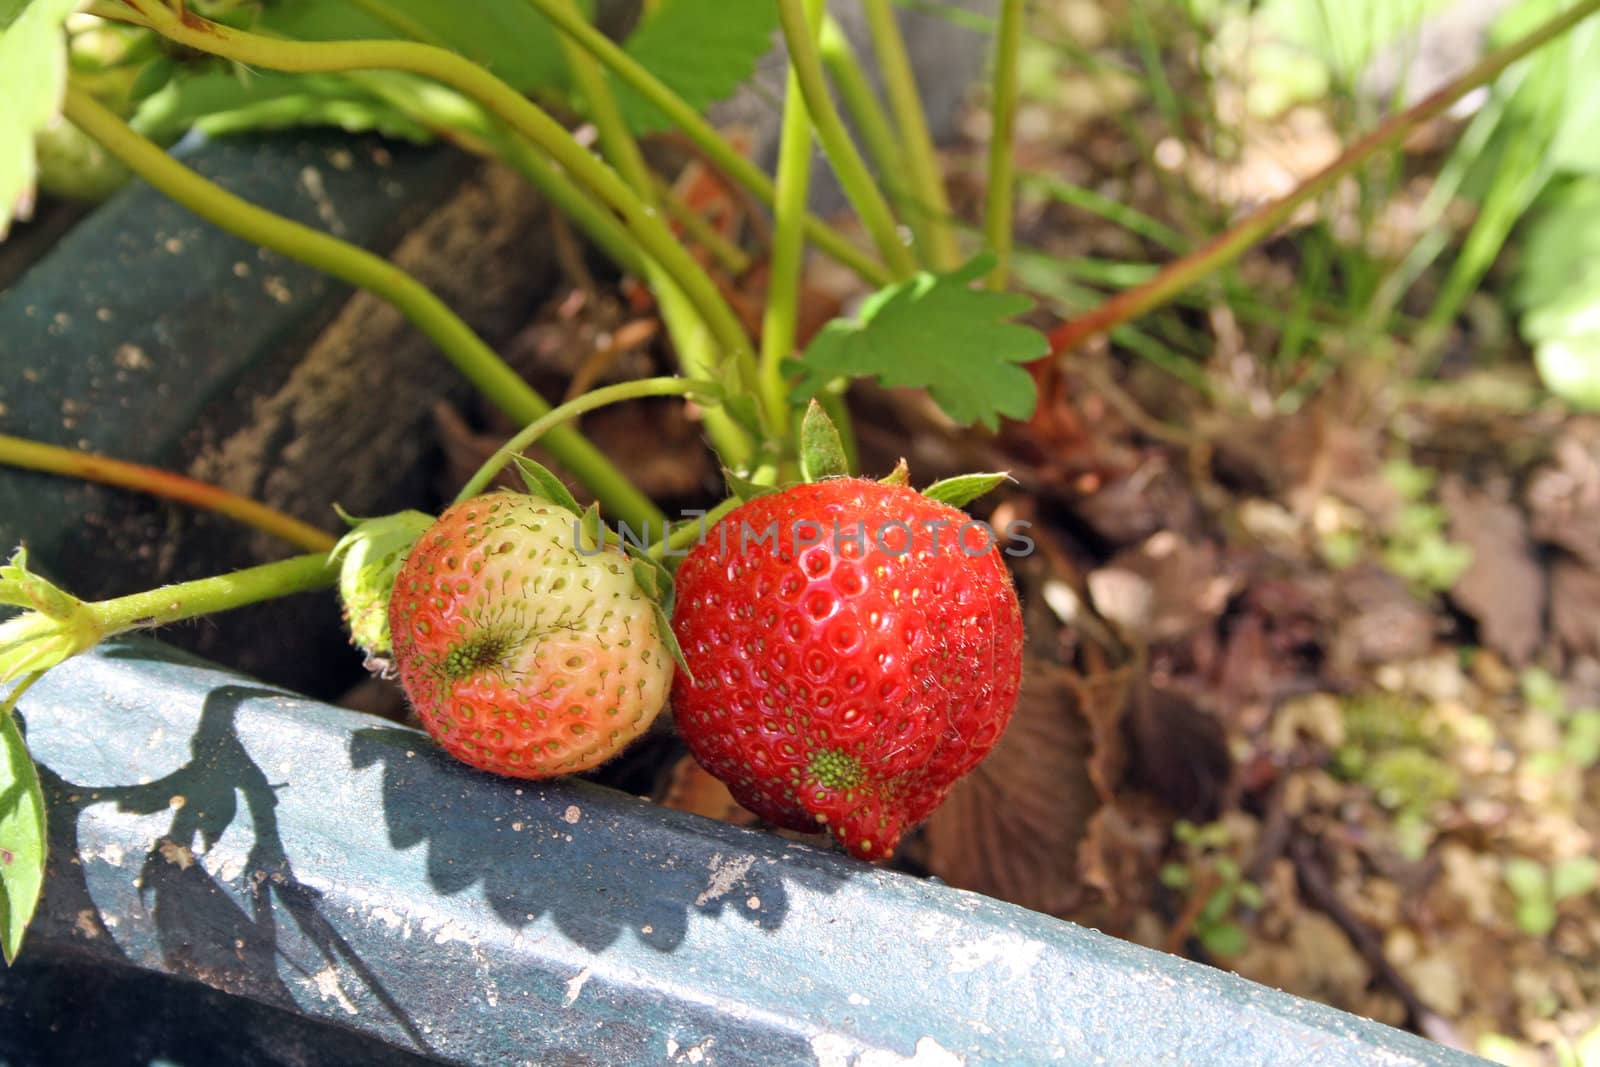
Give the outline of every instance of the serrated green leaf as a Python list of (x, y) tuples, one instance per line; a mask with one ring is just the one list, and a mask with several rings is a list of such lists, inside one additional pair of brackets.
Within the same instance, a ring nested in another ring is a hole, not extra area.
[[(752, 74), (761, 56), (771, 47), (778, 22), (777, 4), (768, 2), (730, 2), (726, 0), (663, 0), (624, 44), (628, 53), (699, 112), (728, 96)], [(620, 81), (614, 87), (622, 113), (636, 133), (658, 132), (673, 127), (669, 118)]]
[(422, 143), (432, 139), (432, 127), (445, 124), (417, 114), (428, 100), (448, 98), (450, 91), (429, 86), (423, 80), (407, 74), (387, 71), (362, 72), (358, 75), (258, 73), (215, 67), (181, 74), (142, 100), (131, 122), (141, 133), (158, 141), (170, 141), (192, 128), (216, 137), (258, 129), (279, 129), (300, 126), (333, 126), (352, 133), (374, 131), (389, 137)]
[(28, 683), (19, 686), (0, 707), (0, 945), (7, 965), (15, 961), (27, 927), (37, 906), (43, 883), (47, 843), (44, 800), (37, 771), (18, 728), (14, 711), (15, 704)]
[(1001, 415), (1019, 419), (1031, 416), (1037, 396), (1032, 377), (1019, 364), (1046, 355), (1049, 341), (1038, 330), (1006, 321), (1032, 307), (1028, 297), (973, 288), (971, 283), (989, 268), (993, 257), (982, 256), (955, 272), (943, 275), (921, 272), (909, 280), (882, 289), (864, 303), (857, 322), (835, 320), (820, 330), (799, 361), (790, 361), (784, 366), (800, 376), (791, 398), (800, 401), (817, 393), (837, 377), (874, 377), (886, 386), (925, 387), (946, 414), (962, 425), (981, 423), (993, 430)]
[(30, 215), (37, 165), (33, 138), (57, 116), (68, 70), (67, 47), (62, 27), (66, 17), (76, 10), (82, 0), (33, 0), (19, 8), (11, 6), (0, 26), (0, 128), (0, 239), (4, 239), (12, 219)]
[(802, 420), (799, 447), (799, 462), (802, 475), (807, 482), (814, 482), (825, 478), (846, 476), (850, 473), (848, 461), (838, 429), (817, 400), (812, 399)]
[(583, 515), (583, 510), (564, 483), (552, 472), (536, 461), (522, 455), (513, 455), (512, 462), (521, 475), (529, 492), (562, 507), (576, 515)]
[[(416, 26), (436, 42), (481, 65), (520, 92), (563, 87), (568, 77), (555, 29), (525, 0), (477, 0), (467, 9), (433, 0), (385, 0), (384, 7), (397, 15), (400, 22)], [(403, 39), (409, 35), (401, 25), (391, 24), (351, 3), (331, 3), (326, 0), (282, 0), (263, 6), (257, 26), (300, 40)], [(587, 12), (593, 6), (586, 0), (579, 5)]]
[(960, 509), (972, 501), (990, 492), (1005, 482), (1013, 480), (1007, 472), (962, 474), (934, 483), (923, 490), (921, 495)]

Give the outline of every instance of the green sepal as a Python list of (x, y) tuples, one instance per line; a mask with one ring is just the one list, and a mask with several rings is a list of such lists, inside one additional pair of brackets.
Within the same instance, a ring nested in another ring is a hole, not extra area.
[(575, 529), (582, 551), (592, 554), (598, 552), (606, 543), (607, 530), (602, 520), (598, 503), (593, 503), (587, 509), (582, 511)]
[(756, 482), (725, 467), (723, 471), (724, 479), (731, 493), (743, 503), (777, 491), (778, 487), (774, 485), (764, 485)]
[(847, 456), (838, 429), (814, 397), (810, 402), (801, 423), (799, 458), (802, 476), (809, 483), (832, 477), (846, 476), (850, 473)]
[(335, 544), (329, 559), (340, 564), (339, 592), (346, 622), (352, 641), (366, 653), (369, 666), (380, 665), (392, 650), (389, 622), (389, 605), (396, 577), (413, 545), (436, 520), (432, 516), (414, 509), (372, 519), (355, 519), (336, 507), (341, 517), (354, 527)]
[(880, 480), (880, 484), (900, 486), (910, 486), (910, 474), (907, 462), (903, 457), (898, 460), (896, 467), (889, 474)]
[(585, 513), (565, 484), (550, 470), (537, 462), (521, 454), (512, 455), (512, 461), (521, 475), (529, 493), (542, 498), (562, 507), (577, 515)]
[(660, 636), (674, 662), (691, 684), (695, 681), (693, 673), (689, 667), (671, 625), (670, 614), (658, 603), (652, 602), (655, 619)]
[(13, 713), (20, 696), (38, 675), (16, 687), (0, 708), (0, 949), (8, 966), (16, 960), (28, 925), (36, 909), (42, 889), (47, 848), (45, 804), (36, 765), (26, 747)]
[(692, 683), (693, 677), (671, 625), (671, 616), (675, 602), (675, 583), (671, 573), (662, 562), (631, 545), (624, 546), (633, 558), (632, 568), (635, 581), (651, 603), (660, 636), (677, 666)]
[(936, 482), (921, 491), (924, 496), (956, 508), (961, 508), (972, 501), (990, 492), (1004, 482), (1013, 481), (1009, 474), (1004, 472), (959, 475)]
[(756, 399), (752, 394), (738, 394), (720, 398), (720, 407), (740, 426), (759, 440), (765, 433)]
[(0, 684), (11, 682), (27, 674), (46, 670), (73, 656), (93, 648), (105, 634), (91, 606), (28, 570), (26, 550), (19, 548), (8, 564), (0, 568), (0, 604), (22, 607), (29, 610), (0, 624)]

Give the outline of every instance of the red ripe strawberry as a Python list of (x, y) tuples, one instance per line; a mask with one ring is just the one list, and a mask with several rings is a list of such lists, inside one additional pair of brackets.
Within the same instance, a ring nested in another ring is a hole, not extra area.
[(655, 617), (656, 607), (637, 586), (630, 560), (614, 549), (581, 549), (575, 539), (576, 514), (538, 497), (499, 491), (454, 505), (416, 541), (398, 574), (388, 609), (394, 661), (406, 692), (431, 735), (450, 753), (481, 770), (534, 779), (594, 768), (645, 731), (665, 703), (674, 666)]
[(723, 781), (741, 804), (782, 827), (810, 831), (825, 828), (853, 854), (866, 860), (890, 854), (904, 831), (928, 817), (952, 786), (991, 750), (1011, 716), (1020, 684), (1023, 631), (1017, 597), (991, 533), (962, 512), (901, 486), (849, 478), (833, 478), (759, 497), (730, 512), (688, 555), (677, 573), (678, 597), (673, 626), (694, 679), (678, 674), (672, 703), (678, 728), (703, 768)]

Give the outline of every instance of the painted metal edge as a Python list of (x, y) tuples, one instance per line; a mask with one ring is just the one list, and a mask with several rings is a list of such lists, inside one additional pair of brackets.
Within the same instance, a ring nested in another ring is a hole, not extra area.
[(480, 774), (442, 755), (423, 734), (262, 686), (149, 640), (122, 641), (56, 669), (25, 698), (22, 715), (49, 792), (52, 854), (45, 903), (25, 952), (74, 952), (181, 978), (343, 1025), (399, 1048), (461, 1062), (856, 1064), (1104, 1063), (1445, 1065), (1483, 1062), (1423, 1039), (1008, 904), (884, 870), (802, 844), (665, 809), (581, 782), (519, 783)]

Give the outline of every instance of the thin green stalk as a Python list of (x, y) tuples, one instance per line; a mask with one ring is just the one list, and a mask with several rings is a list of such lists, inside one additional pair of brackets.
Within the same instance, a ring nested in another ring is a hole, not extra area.
[(995, 266), (986, 279), (990, 289), (1001, 290), (1007, 286), (1013, 240), (1014, 212), (1014, 128), (1019, 94), (1018, 61), (1025, 10), (1023, 0), (1002, 0), (995, 46), (993, 80), (991, 90), (991, 126), (988, 150), (987, 190), (984, 221), (988, 248), (995, 257)]
[(1053, 353), (1061, 353), (1173, 299), (1178, 293), (1229, 263), (1288, 220), (1300, 206), (1326, 193), (1342, 178), (1378, 152), (1402, 141), (1419, 125), (1435, 118), (1468, 93), (1500, 75), (1504, 70), (1600, 10), (1600, 0), (1581, 0), (1521, 39), (1482, 58), (1468, 70), (1409, 109), (1392, 117), (1350, 145), (1338, 158), (1287, 195), (1259, 209), (1207, 243), (1171, 263), (1147, 283), (1121, 292), (1090, 311), (1060, 325), (1049, 335)]
[(809, 28), (804, 0), (776, 0), (791, 64), (817, 136), (845, 194), (895, 277), (904, 278), (916, 272), (916, 262), (901, 237), (890, 207), (854, 145), (830, 95), (813, 32)]
[[(520, 423), (530, 421), (549, 410), (549, 405), (436, 296), (405, 271), (364, 250), (248, 203), (190, 170), (139, 135), (86, 92), (69, 84), (64, 103), (64, 115), (115, 157), (170, 198), (223, 229), (369, 291), (390, 302), (430, 338), (483, 395)], [(552, 436), (546, 447), (615, 513), (631, 521), (660, 521), (660, 512), (601, 452), (575, 432), (566, 429)]]
[(269, 534), (314, 551), (329, 551), (336, 540), (325, 532), (259, 502), (200, 481), (157, 468), (21, 438), (0, 434), (0, 464), (127, 488), (225, 515)]
[[(560, 39), (569, 67), (596, 128), (605, 157), (638, 198), (653, 212), (656, 207), (656, 187), (653, 175), (596, 60), (565, 35)], [(645, 278), (655, 296), (682, 368), (691, 377), (705, 378), (718, 377), (721, 369), (714, 330), (668, 273), (655, 264), (647, 264)], [(753, 452), (748, 433), (724, 411), (717, 409), (706, 412), (705, 428), (724, 463), (743, 465)], [(575, 0), (557, 0), (569, 16), (578, 12)], [(730, 388), (738, 390), (737, 364), (733, 365), (736, 380), (724, 380)], [(772, 422), (770, 432), (782, 433), (782, 422)], [(757, 388), (757, 374), (745, 384), (750, 388)]]
[(325, 553), (300, 556), (222, 575), (171, 585), (127, 596), (88, 604), (104, 637), (203, 616), (293, 594), (331, 587), (337, 582), (338, 570)]
[(737, 497), (728, 497), (697, 521), (684, 524), (675, 529), (663, 540), (651, 546), (646, 553), (653, 558), (660, 559), (668, 556), (668, 549), (675, 556), (699, 541), (703, 531), (707, 531), (743, 502)]
[(682, 227), (689, 237), (702, 247), (728, 275), (739, 277), (746, 273), (752, 265), (752, 257), (742, 248), (719, 231), (700, 213), (692, 210), (675, 195), (666, 181), (657, 174), (654, 178), (656, 198), (671, 219)]
[(520, 174), (605, 253), (620, 268), (632, 274), (643, 276), (646, 262), (628, 231), (612, 213), (525, 140), (513, 132), (508, 131), (494, 142), (495, 154)]
[(358, 8), (406, 37), (424, 43), (441, 47), (448, 47), (447, 42), (421, 22), (383, 0), (346, 0), (353, 6)]
[(938, 213), (931, 205), (921, 202), (899, 177), (905, 166), (904, 152), (889, 117), (865, 74), (846, 34), (833, 18), (825, 15), (819, 37), (819, 51), (827, 73), (878, 174), (879, 180), (895, 206), (911, 227), (916, 247), (926, 265), (933, 265), (935, 261), (930, 223)]
[[(699, 112), (584, 18), (567, 12), (561, 0), (526, 0), (552, 22), (562, 34), (577, 42), (617, 77), (662, 112), (728, 177), (754, 194), (769, 207), (775, 203), (775, 184), (760, 168), (737, 152)], [(894, 279), (888, 270), (850, 242), (848, 238), (812, 215), (807, 217), (806, 234), (815, 246), (873, 285), (882, 286)]]
[(569, 132), (536, 105), (478, 65), (452, 52), (416, 42), (381, 40), (325, 42), (284, 41), (226, 27), (186, 11), (181, 14), (153, 0), (118, 0), (116, 7), (98, 6), (100, 12), (125, 11), (136, 21), (175, 42), (251, 66), (294, 72), (325, 73), (374, 69), (399, 70), (432, 78), (469, 96), (553, 158), (572, 179), (588, 189), (619, 214), (646, 254), (661, 266), (694, 305), (715, 340), (753, 381), (756, 377), (754, 355), (740, 321), (699, 263), (680, 246), (668, 227), (617, 174), (576, 142)]
[[(761, 397), (773, 426), (787, 426), (790, 412), (781, 364), (795, 352), (804, 246), (803, 226), (809, 189), (812, 132), (795, 65), (791, 63), (787, 79), (777, 167), (775, 217), (770, 259), (770, 277), (760, 344)], [(819, 0), (803, 0), (805, 23), (813, 33), (820, 25), (825, 5)]]
[(935, 270), (951, 270), (960, 264), (960, 251), (949, 223), (952, 212), (912, 66), (890, 0), (863, 0), (863, 7), (889, 103), (897, 125), (904, 166), (910, 180), (914, 198), (926, 206), (924, 215), (911, 223), (924, 243), (924, 256)]
[(613, 403), (640, 398), (678, 395), (708, 398), (719, 402), (724, 393), (715, 382), (673, 377), (659, 377), (629, 381), (590, 391), (549, 411), (513, 436), (484, 462), (458, 493), (454, 503), (459, 503), (483, 492), (497, 474), (514, 456), (530, 447), (548, 433), (575, 417)]

